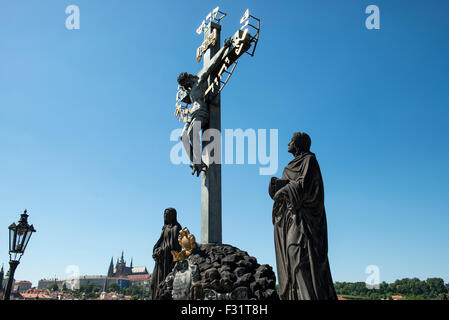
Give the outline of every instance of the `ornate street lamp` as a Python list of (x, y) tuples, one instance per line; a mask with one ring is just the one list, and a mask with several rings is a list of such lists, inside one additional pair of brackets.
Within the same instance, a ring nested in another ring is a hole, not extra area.
[(32, 233), (36, 231), (33, 226), (28, 224), (28, 217), (27, 210), (25, 210), (20, 219), (18, 223), (14, 223), (9, 226), (9, 244), (10, 266), (8, 282), (4, 297), (4, 300), (9, 300), (12, 286), (14, 278), (14, 274), (22, 256), (23, 255), (31, 237)]

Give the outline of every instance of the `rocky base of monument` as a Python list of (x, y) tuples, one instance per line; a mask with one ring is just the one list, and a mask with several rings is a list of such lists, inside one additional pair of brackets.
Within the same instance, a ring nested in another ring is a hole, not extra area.
[[(210, 300), (278, 300), (279, 298), (275, 289), (276, 281), (275, 275), (271, 266), (258, 264), (256, 258), (248, 255), (248, 253), (230, 245), (214, 244), (199, 244), (194, 251), (188, 258), (189, 265), (194, 265), (198, 270), (198, 278), (195, 284), (201, 288), (201, 294), (197, 295), (195, 299)], [(162, 299), (172, 300), (172, 289), (168, 286), (166, 281), (160, 284), (162, 294)]]

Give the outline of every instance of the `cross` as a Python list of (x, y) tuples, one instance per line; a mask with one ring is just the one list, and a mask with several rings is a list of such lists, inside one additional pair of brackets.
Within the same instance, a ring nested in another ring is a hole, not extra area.
[[(197, 30), (198, 34), (204, 33), (204, 41), (197, 51), (197, 59), (199, 63), (203, 57), (203, 68), (196, 76), (185, 73), (181, 74), (178, 80), (177, 107), (174, 114), (186, 123), (182, 137), (184, 145), (192, 163), (192, 174), (201, 172), (201, 243), (222, 243), (222, 201), (221, 178), (221, 139), (214, 141), (213, 151), (220, 153), (213, 156), (218, 162), (210, 161), (211, 155), (207, 149), (207, 145), (204, 141), (201, 145), (201, 150), (195, 150), (195, 146), (200, 147), (199, 134), (195, 130), (195, 125), (203, 123), (203, 139), (205, 131), (211, 128), (221, 133), (221, 103), (220, 94), (233, 72), (239, 58), (246, 52), (253, 57), (259, 37), (260, 20), (250, 15), (248, 9), (240, 21), (242, 26), (231, 38), (226, 41), (224, 46), (220, 47), (221, 26), (220, 22), (226, 15), (217, 7), (205, 18), (210, 22), (203, 21)], [(249, 26), (255, 30), (253, 37), (249, 32)], [(257, 26), (251, 24), (251, 17), (256, 20)], [(192, 108), (188, 108), (188, 104), (193, 104)], [(252, 53), (248, 52), (252, 47)]]

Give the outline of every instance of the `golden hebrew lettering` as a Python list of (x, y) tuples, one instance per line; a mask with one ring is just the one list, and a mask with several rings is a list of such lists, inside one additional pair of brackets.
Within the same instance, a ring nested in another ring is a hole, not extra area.
[(206, 24), (204, 19), (201, 24), (197, 29), (196, 32), (197, 34), (201, 34)]
[(213, 32), (210, 34), (208, 36), (201, 45), (201, 46), (197, 48), (197, 53), (196, 58), (197, 62), (200, 62), (203, 54), (210, 46), (214, 46), (216, 44), (217, 38), (217, 29), (213, 29)]
[(243, 34), (241, 38), (240, 36), (238, 39), (238, 42), (237, 47), (235, 51), (236, 55), (239, 56), (244, 46), (244, 40), (245, 40), (248, 33), (248, 29), (249, 28), (245, 29)]
[(242, 17), (240, 21), (240, 25), (241, 24), (246, 20), (248, 19), (250, 15), (249, 13), (249, 9), (247, 9)]

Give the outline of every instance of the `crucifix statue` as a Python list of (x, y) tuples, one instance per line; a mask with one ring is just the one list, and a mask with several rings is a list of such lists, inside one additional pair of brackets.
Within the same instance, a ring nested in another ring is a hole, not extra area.
[[(250, 15), (247, 9), (240, 22), (242, 26), (234, 35), (225, 41), (223, 47), (220, 48), (220, 35), (221, 27), (220, 22), (226, 15), (217, 7), (210, 13), (197, 30), (198, 34), (204, 33), (204, 41), (197, 51), (197, 59), (199, 63), (203, 57), (203, 68), (195, 75), (184, 72), (178, 76), (178, 88), (175, 114), (185, 125), (181, 137), (185, 149), (191, 162), (192, 175), (202, 176), (201, 193), (201, 208), (202, 214), (201, 243), (221, 243), (222, 239), (221, 220), (221, 141), (215, 141), (213, 150), (208, 151), (207, 146), (211, 141), (206, 142), (204, 138), (208, 130), (213, 129), (221, 133), (221, 112), (220, 93), (228, 81), (234, 70), (239, 58), (246, 52), (253, 57), (259, 37), (260, 20)], [(212, 152), (220, 152), (218, 157), (214, 153), (214, 158), (220, 161), (210, 161)], [(251, 17), (257, 21), (256, 26), (250, 23)], [(255, 31), (253, 37), (249, 32), (250, 26)], [(200, 133), (201, 129), (203, 133), (203, 141), (201, 142)], [(252, 52), (248, 51), (252, 48)]]

